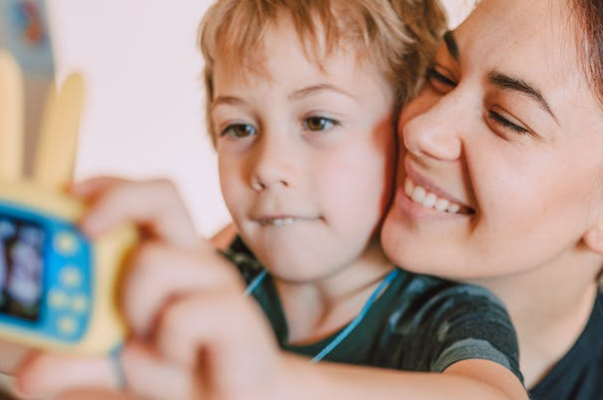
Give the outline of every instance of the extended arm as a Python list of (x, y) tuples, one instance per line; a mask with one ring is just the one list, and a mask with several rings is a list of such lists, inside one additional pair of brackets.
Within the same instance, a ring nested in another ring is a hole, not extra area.
[[(110, 181), (92, 182), (85, 190), (95, 205), (88, 222), (104, 224), (91, 229), (101, 231), (114, 223), (133, 221), (145, 229), (148, 234), (133, 260), (124, 291), (123, 306), (134, 332), (134, 338), (126, 346), (122, 358), (129, 393), (140, 397), (158, 399), (248, 400), (295, 399), (432, 399), (495, 400), (528, 399), (519, 381), (508, 369), (490, 361), (471, 360), (456, 362), (441, 374), (408, 372), (326, 363), (310, 364), (307, 359), (283, 353), (278, 348), (270, 328), (262, 312), (253, 300), (242, 295), (242, 282), (234, 267), (205, 243), (198, 240), (179, 202), (173, 199), (173, 190), (160, 183), (138, 184)], [(108, 359), (71, 359), (42, 353), (22, 365), (18, 378), (20, 390), (29, 395), (49, 394), (84, 386), (100, 386), (111, 387), (116, 384), (114, 364)]]

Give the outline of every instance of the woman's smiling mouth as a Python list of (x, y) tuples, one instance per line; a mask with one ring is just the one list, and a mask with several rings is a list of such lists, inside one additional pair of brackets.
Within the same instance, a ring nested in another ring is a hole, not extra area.
[(472, 208), (458, 203), (452, 200), (441, 197), (431, 192), (424, 187), (414, 182), (411, 178), (407, 177), (404, 183), (404, 192), (409, 199), (418, 204), (430, 209), (451, 214), (474, 214), (475, 212)]

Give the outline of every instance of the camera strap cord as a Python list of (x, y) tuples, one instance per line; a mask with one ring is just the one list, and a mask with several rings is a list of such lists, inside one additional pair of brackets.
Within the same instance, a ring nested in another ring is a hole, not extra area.
[[(399, 268), (395, 268), (387, 274), (377, 288), (373, 292), (359, 313), (338, 335), (315, 356), (311, 360), (312, 363), (318, 363), (330, 353), (350, 335), (361, 323), (366, 316), (377, 299), (389, 286), (394, 279), (399, 275)], [(268, 274), (268, 270), (263, 270), (248, 286), (245, 291), (245, 295), (249, 296), (262, 284)]]

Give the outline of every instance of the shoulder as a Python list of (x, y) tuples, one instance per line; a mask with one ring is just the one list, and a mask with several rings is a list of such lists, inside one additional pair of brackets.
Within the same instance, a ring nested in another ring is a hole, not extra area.
[(246, 283), (249, 283), (263, 271), (264, 269), (262, 265), (249, 250), (238, 236), (232, 244), (225, 250), (219, 250), (222, 255), (235, 265)]
[(455, 282), (431, 276), (411, 273), (403, 270), (402, 278), (404, 282), (398, 288), (399, 294), (397, 308), (405, 309), (407, 304), (412, 304), (412, 317), (418, 320), (437, 320), (442, 321), (455, 318), (455, 316), (463, 315), (465, 319), (469, 317), (477, 317), (482, 318), (487, 314), (496, 315), (510, 323), (510, 319), (501, 300), (488, 290), (479, 286)]
[(391, 325), (405, 335), (412, 334), (426, 334), (431, 338), (434, 332), (440, 332), (440, 334), (464, 336), (469, 334), (472, 329), (479, 325), (481, 331), (490, 333), (503, 328), (502, 333), (508, 333), (509, 339), (516, 340), (515, 333), (509, 316), (501, 300), (485, 288), (473, 285), (458, 283), (430, 276), (414, 274), (403, 271), (402, 277), (404, 281), (397, 288), (398, 292), (393, 301)]
[(502, 302), (489, 291), (478, 286), (458, 283), (428, 276), (414, 274), (406, 272), (404, 276), (405, 282), (398, 288), (399, 294), (396, 298), (388, 324), (387, 347), (396, 348), (398, 353), (404, 359), (403, 363), (419, 363), (414, 366), (420, 370), (440, 372), (459, 361), (470, 359), (492, 360), (502, 365), (520, 377), (519, 368), (519, 354), (516, 334), (508, 314)]

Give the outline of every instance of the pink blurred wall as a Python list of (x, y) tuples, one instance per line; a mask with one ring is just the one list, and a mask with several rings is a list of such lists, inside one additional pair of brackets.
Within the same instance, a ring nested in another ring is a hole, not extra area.
[[(88, 97), (80, 141), (76, 178), (81, 179), (100, 174), (114, 174), (138, 178), (155, 177), (168, 177), (176, 182), (192, 213), (199, 232), (206, 235), (212, 234), (229, 220), (219, 192), (215, 156), (205, 133), (203, 106), (203, 89), (199, 78), (202, 64), (195, 47), (197, 24), (211, 0), (48, 0), (59, 77), (74, 69), (82, 70), (87, 80)], [(457, 24), (475, 0), (442, 0), (450, 12), (451, 24)]]

